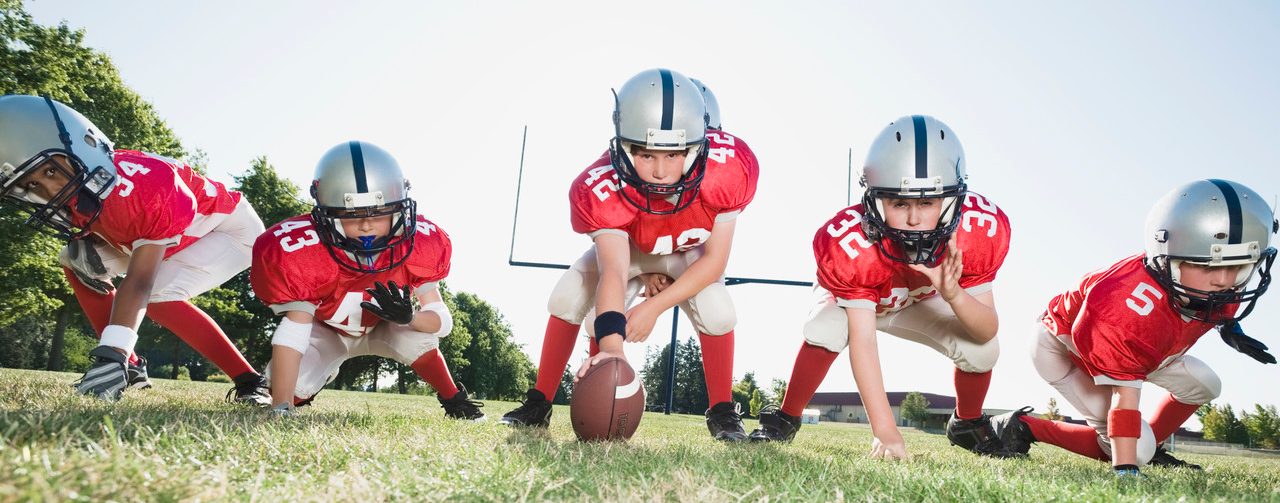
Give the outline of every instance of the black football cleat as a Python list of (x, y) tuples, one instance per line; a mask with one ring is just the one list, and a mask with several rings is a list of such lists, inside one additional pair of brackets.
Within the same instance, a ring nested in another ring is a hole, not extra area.
[(1032, 407), (1028, 406), (1007, 413), (992, 417), (991, 422), (996, 435), (1002, 443), (1006, 451), (1020, 455), (1028, 455), (1031, 444), (1037, 441), (1034, 437), (1028, 425), (1019, 418), (1033, 411)]
[(705, 411), (706, 423), (712, 437), (717, 440), (729, 442), (738, 442), (746, 440), (747, 436), (741, 420), (740, 404), (734, 402), (720, 402)]
[(1182, 468), (1192, 470), (1203, 470), (1202, 466), (1181, 460), (1175, 457), (1161, 444), (1157, 448), (1153, 456), (1148, 464), (1152, 466), (1157, 466), (1171, 468)]
[(458, 385), (458, 391), (453, 397), (446, 399), (441, 398), (437, 394), (437, 398), (445, 412), (446, 417), (456, 419), (480, 422), (486, 420), (486, 416), (481, 409), (484, 405), (482, 402), (470, 400), (464, 385)]
[(948, 440), (953, 444), (980, 455), (1001, 458), (1021, 457), (1024, 455), (1006, 450), (999, 437), (996, 433), (989, 415), (983, 414), (976, 418), (966, 420), (957, 418), (953, 412), (945, 428)]
[(153, 385), (149, 378), (147, 370), (147, 360), (139, 355), (137, 364), (128, 363), (126, 368), (127, 382), (128, 389), (142, 390), (152, 388)]
[(228, 402), (264, 408), (271, 408), (272, 402), (268, 381), (261, 375), (253, 372), (249, 372), (234, 378), (234, 387), (227, 392), (226, 398)]
[(779, 407), (769, 406), (762, 409), (759, 420), (760, 427), (752, 431), (749, 437), (750, 441), (755, 442), (765, 441), (770, 442), (790, 442), (801, 427), (801, 419), (782, 412)]
[(536, 389), (529, 389), (527, 393), (527, 397), (519, 407), (505, 414), (499, 421), (502, 424), (515, 427), (549, 428), (552, 411), (552, 404), (543, 393)]

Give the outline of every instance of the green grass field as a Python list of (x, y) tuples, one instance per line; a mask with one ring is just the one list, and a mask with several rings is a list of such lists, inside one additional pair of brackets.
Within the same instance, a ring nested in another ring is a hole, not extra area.
[(1145, 481), (1116, 482), (1105, 465), (1038, 444), (1028, 460), (1004, 461), (980, 458), (950, 446), (942, 436), (906, 431), (911, 461), (894, 463), (866, 460), (871, 429), (856, 425), (806, 425), (791, 445), (723, 445), (710, 440), (701, 417), (646, 414), (634, 440), (623, 444), (582, 444), (575, 441), (565, 408), (557, 408), (550, 432), (515, 431), (492, 421), (515, 404), (488, 402), (489, 423), (472, 424), (445, 419), (434, 398), (325, 390), (314, 405), (293, 418), (272, 418), (268, 413), (223, 403), (226, 384), (158, 380), (154, 389), (129, 393), (122, 402), (113, 404), (74, 395), (68, 386), (77, 375), (0, 369), (0, 501), (50, 500), (127, 501), (248, 500), (272, 501), (393, 500), (517, 501), (534, 500), (832, 501), (847, 500), (939, 501), (1280, 500), (1280, 460), (1179, 454), (1209, 468), (1205, 473), (1151, 468)]

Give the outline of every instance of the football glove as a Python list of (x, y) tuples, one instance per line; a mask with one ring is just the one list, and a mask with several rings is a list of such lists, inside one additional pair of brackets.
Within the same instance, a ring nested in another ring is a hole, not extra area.
[(119, 400), (128, 383), (128, 379), (126, 367), (127, 357), (113, 348), (105, 346), (98, 346), (89, 353), (94, 359), (93, 363), (80, 380), (73, 384), (79, 394), (93, 396), (110, 401)]
[(1141, 473), (1138, 466), (1129, 464), (1131, 465), (1118, 465), (1113, 467), (1113, 473), (1117, 479), (1126, 480), (1141, 480), (1147, 477)]
[(1276, 358), (1268, 352), (1268, 346), (1261, 342), (1246, 335), (1238, 323), (1231, 322), (1223, 325), (1218, 328), (1222, 339), (1226, 344), (1240, 352), (1264, 364), (1273, 364), (1277, 363)]
[(401, 287), (391, 280), (387, 285), (375, 282), (375, 288), (365, 290), (376, 303), (366, 301), (361, 303), (361, 307), (384, 320), (403, 325), (411, 323), (417, 310), (417, 299), (412, 293), (408, 285)]
[(72, 271), (83, 284), (98, 293), (105, 295), (111, 293), (114, 289), (110, 276), (91, 238), (85, 238), (69, 241), (59, 255), (59, 263)]

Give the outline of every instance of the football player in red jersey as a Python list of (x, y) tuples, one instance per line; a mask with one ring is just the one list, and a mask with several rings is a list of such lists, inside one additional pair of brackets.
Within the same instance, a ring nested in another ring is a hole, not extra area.
[(841, 350), (849, 347), (853, 373), (874, 434), (871, 456), (888, 459), (906, 458), (907, 450), (892, 413), (883, 384), (876, 340), (877, 330), (924, 345), (946, 356), (955, 366), (956, 408), (946, 428), (950, 442), (982, 455), (1009, 457), (982, 408), (998, 353), (997, 332), (998, 322), (991, 285), (1008, 251), (1010, 228), (1006, 215), (995, 204), (967, 189), (964, 156), (960, 141), (946, 124), (930, 116), (914, 115), (897, 119), (882, 131), (871, 146), (860, 181), (866, 190), (861, 203), (841, 211), (819, 229), (812, 243), (818, 267), (814, 307), (804, 327), (804, 338), (781, 409), (772, 408), (761, 414), (761, 427), (752, 432), (752, 441), (790, 441), (800, 426), (800, 415)]
[[(743, 140), (722, 131), (709, 130), (703, 92), (685, 76), (668, 69), (650, 69), (635, 75), (616, 92), (615, 134), (609, 149), (574, 180), (569, 191), (572, 229), (593, 238), (594, 245), (561, 278), (549, 298), (550, 315), (544, 338), (537, 380), (523, 404), (503, 417), (504, 424), (548, 427), (552, 402), (583, 321), (591, 338), (591, 356), (578, 375), (603, 357), (623, 357), (622, 342), (642, 342), (648, 338), (659, 315), (677, 304), (687, 313), (700, 337), (710, 407), (705, 414), (712, 437), (727, 441), (745, 440), (740, 414), (731, 397), (735, 312), (722, 278), (731, 249), (736, 217), (754, 197), (758, 175), (757, 159)], [(627, 309), (642, 289), (646, 300)]]
[(416, 213), (416, 202), (408, 194), (409, 184), (396, 160), (388, 152), (368, 142), (352, 141), (337, 145), (321, 156), (310, 191), (316, 203), (312, 213), (291, 218), (272, 226), (254, 242), (251, 281), (256, 296), (282, 317), (272, 339), (273, 355), (269, 372), (274, 410), (287, 414), (293, 406), (308, 403), (337, 373), (342, 363), (353, 356), (372, 355), (387, 357), (409, 366), (437, 392), (437, 396), (448, 417), (470, 420), (484, 420), (480, 402), (470, 401), (464, 387), (456, 385), (438, 348), (439, 338), (450, 334), (453, 320), (437, 286), (449, 273), (452, 248), (447, 233)]
[[(59, 257), (77, 299), (100, 337), (100, 345), (90, 352), (95, 361), (76, 386), (79, 393), (117, 400), (127, 386), (147, 385), (145, 371), (134, 353), (138, 328), (144, 313), (182, 339), (233, 379), (236, 385), (227, 398), (244, 403), (268, 406), (265, 383), (210, 317), (188, 300), (218, 286), (248, 267), (251, 244), (264, 227), (247, 200), (222, 184), (203, 177), (179, 161), (137, 151), (113, 150), (110, 140), (87, 118), (61, 103), (43, 96), (11, 95), (0, 97), (0, 187), (5, 202), (17, 205), (29, 214), (27, 223), (70, 241)], [(117, 288), (111, 281), (117, 275), (128, 273)]]
[[(1224, 342), (1262, 363), (1276, 363), (1264, 344), (1245, 335), (1239, 324), (1270, 284), (1270, 268), (1277, 252), (1269, 243), (1277, 227), (1273, 211), (1258, 193), (1236, 182), (1215, 179), (1194, 181), (1170, 191), (1151, 209), (1145, 224), (1145, 251), (1085, 276), (1079, 286), (1053, 298), (1037, 323), (1033, 361), (1039, 374), (1085, 417), (1087, 425), (1050, 421), (1027, 415), (1030, 406), (995, 418), (995, 426), (1010, 449), (1025, 453), (1034, 441), (1049, 443), (1091, 458), (1110, 460), (1118, 476), (1136, 476), (1142, 464), (1200, 468), (1175, 458), (1160, 447), (1199, 407), (1220, 395), (1221, 381), (1206, 363), (1185, 353), (1211, 328), (1217, 327)], [(1143, 420), (1138, 409), (1142, 383), (1149, 382), (1167, 390), (1150, 422)]]

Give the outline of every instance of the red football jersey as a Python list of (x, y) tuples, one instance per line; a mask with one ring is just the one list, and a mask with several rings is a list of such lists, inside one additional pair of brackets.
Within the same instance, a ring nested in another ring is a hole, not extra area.
[[(221, 223), (235, 208), (241, 197), (240, 193), (228, 190), (224, 184), (205, 178), (180, 161), (138, 151), (116, 150), (114, 156), (118, 183), (102, 202), (101, 212), (89, 229), (114, 247), (129, 255), (135, 247), (147, 244), (166, 244), (165, 259), (195, 242)], [(83, 227), (87, 218), (74, 212), (72, 222)]]
[[(255, 295), (279, 314), (291, 303), (304, 303), (315, 307), (314, 316), (344, 334), (351, 336), (365, 336), (381, 319), (360, 307), (361, 302), (371, 300), (365, 290), (378, 282), (385, 284), (391, 281), (416, 289), (424, 284), (439, 281), (447, 277), (450, 267), (451, 243), (447, 234), (421, 215), (417, 217), (415, 241), (411, 255), (399, 266), (381, 273), (360, 273), (341, 266), (320, 241), (309, 215), (299, 215), (268, 228), (254, 243), (250, 279)], [(339, 252), (339, 260), (351, 260), (345, 253)], [(378, 260), (390, 260), (385, 252)]]
[[(589, 234), (611, 229), (624, 232), (635, 247), (649, 254), (662, 255), (689, 250), (704, 243), (709, 237), (717, 217), (721, 215), (731, 218), (747, 206), (755, 195), (758, 176), (758, 162), (752, 151), (741, 139), (719, 131), (708, 131), (708, 154), (704, 176), (698, 194), (688, 207), (674, 214), (656, 215), (641, 211), (617, 193), (620, 184), (607, 152), (574, 180), (569, 192), (572, 227), (576, 233)], [(633, 187), (622, 187), (634, 201), (644, 199)], [(655, 201), (655, 205), (665, 204), (670, 207), (666, 201)]]
[[(813, 241), (819, 285), (832, 292), (839, 305), (846, 307), (874, 308), (879, 316), (902, 309), (937, 293), (926, 276), (913, 270), (907, 265), (888, 258), (867, 238), (862, 226), (863, 205), (858, 204), (841, 211), (818, 230)], [(965, 196), (960, 224), (956, 231), (958, 245), (963, 252), (963, 271), (958, 284), (965, 289), (988, 288), (1007, 255), (1011, 230), (1007, 217), (1003, 211), (980, 195), (970, 192)]]
[[(1185, 317), (1169, 304), (1166, 290), (1145, 270), (1142, 253), (1121, 260), (1109, 268), (1086, 275), (1078, 287), (1052, 298), (1042, 321), (1053, 335), (1069, 335), (1078, 364), (1092, 375), (1099, 384), (1136, 383), (1186, 351), (1214, 325)], [(1238, 305), (1228, 309), (1234, 312)]]

